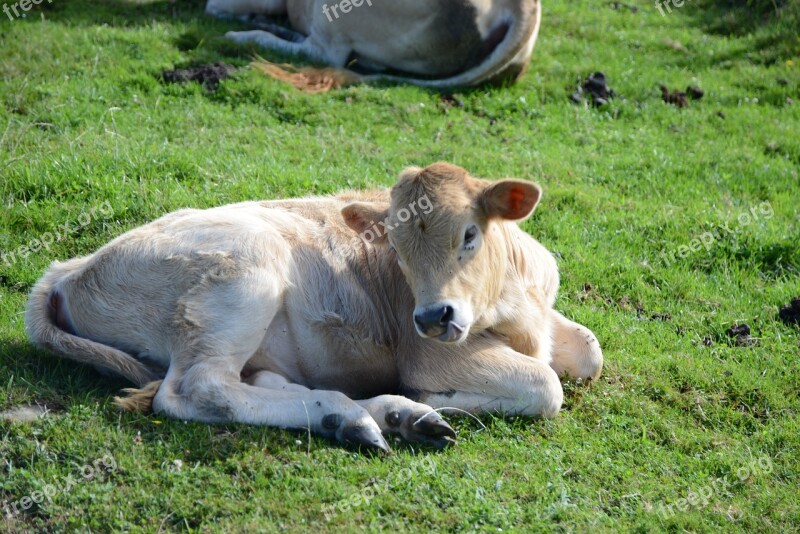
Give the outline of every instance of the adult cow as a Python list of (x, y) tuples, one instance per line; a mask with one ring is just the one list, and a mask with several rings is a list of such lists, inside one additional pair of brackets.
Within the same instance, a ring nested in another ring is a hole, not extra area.
[(126, 377), (141, 388), (120, 403), (127, 408), (150, 408), (173, 417), (208, 422), (239, 422), (310, 430), (337, 439), (389, 450), (382, 433), (398, 432), (407, 439), (444, 445), (456, 435), (433, 408), (444, 407), (548, 417), (558, 414), (563, 397), (559, 375), (592, 379), (601, 373), (602, 353), (593, 333), (552, 309), (558, 285), (557, 265), (547, 250), (514, 223), (531, 215), (542, 193), (536, 184), (518, 180), (486, 181), (470, 177), (464, 169), (439, 162), (424, 169), (406, 168), (390, 192), (346, 193), (331, 197), (241, 203), (207, 210), (180, 210), (118, 237), (92, 255), (54, 264), (32, 290), (25, 319), (31, 341), (65, 356)]
[[(276, 77), (285, 79), (306, 90), (324, 89), (356, 81), (390, 80), (437, 88), (476, 85), (516, 80), (527, 68), (540, 24), (540, 0), (340, 0), (208, 0), (206, 11), (214, 16), (246, 18), (251, 15), (287, 15), (294, 31), (262, 22), (261, 27), (266, 29), (227, 33), (228, 37), (240, 43), (252, 42), (267, 48), (290, 54), (302, 53), (311, 59), (339, 69), (303, 69), (299, 72), (291, 72), (270, 63), (264, 71)], [(342, 69), (350, 66), (381, 74), (359, 75)]]

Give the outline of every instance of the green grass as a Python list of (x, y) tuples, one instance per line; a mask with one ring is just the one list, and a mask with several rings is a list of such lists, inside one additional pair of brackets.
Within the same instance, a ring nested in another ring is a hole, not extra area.
[[(0, 421), (0, 500), (16, 501), (72, 475), (78, 484), (0, 523), (0, 530), (183, 531), (305, 530), (656, 531), (795, 531), (800, 521), (797, 492), (800, 329), (778, 321), (778, 308), (800, 294), (800, 49), (798, 3), (689, 1), (663, 18), (651, 2), (637, 2), (638, 11), (582, 0), (545, 2), (543, 28), (526, 78), (512, 87), (456, 92), (464, 107), (447, 107), (438, 93), (405, 86), (356, 87), (317, 96), (304, 95), (243, 68), (211, 94), (197, 84), (165, 85), (158, 78), (164, 68), (221, 60), (244, 68), (256, 50), (232, 46), (220, 37), (238, 24), (204, 18), (201, 2), (52, 0), (17, 21), (0, 16), (0, 251), (7, 254), (68, 222), (75, 231), (49, 248), (0, 266), (0, 410), (28, 403), (46, 404), (53, 413), (29, 425)], [(365, 456), (302, 433), (238, 425), (212, 426), (116, 412), (109, 398), (126, 384), (30, 348), (22, 328), (26, 294), (51, 261), (89, 253), (118, 234), (183, 206), (205, 207), (243, 200), (330, 193), (346, 187), (388, 187), (403, 166), (448, 160), (484, 177), (520, 176), (543, 184), (545, 199), (525, 228), (557, 255), (563, 279), (557, 308), (595, 331), (605, 351), (603, 378), (589, 388), (568, 386), (563, 415), (547, 421), (482, 416), (486, 430), (469, 418), (449, 418), (459, 433), (458, 446), (438, 453), (395, 441), (391, 458)], [(619, 96), (602, 110), (574, 106), (568, 99), (581, 77), (601, 69)], [(692, 83), (706, 90), (705, 98), (681, 110), (660, 101), (659, 82), (679, 90)], [(759, 344), (743, 348), (730, 342), (725, 329), (747, 322)], [(117, 468), (89, 481), (80, 477), (80, 468), (110, 454)], [(713, 244), (667, 263), (662, 258), (716, 229)], [(330, 505), (365, 493), (375, 497), (331, 514)], [(111, 205), (78, 231), (89, 209)]]

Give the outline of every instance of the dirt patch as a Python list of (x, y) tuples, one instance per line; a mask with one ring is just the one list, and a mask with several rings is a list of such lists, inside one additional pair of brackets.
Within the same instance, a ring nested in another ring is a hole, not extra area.
[(725, 332), (732, 340), (736, 346), (752, 346), (757, 344), (757, 339), (750, 337), (751, 329), (746, 323), (743, 323), (738, 325), (734, 325)]
[(581, 104), (588, 100), (594, 107), (599, 107), (608, 104), (609, 99), (618, 96), (607, 86), (605, 75), (601, 72), (595, 72), (584, 80), (570, 97), (571, 101), (577, 104)]
[(782, 308), (779, 312), (779, 318), (788, 325), (800, 325), (800, 297), (794, 297), (790, 304)]
[(215, 63), (186, 68), (162, 71), (161, 78), (168, 83), (183, 83), (191, 81), (195, 81), (204, 85), (208, 90), (213, 91), (217, 89), (220, 82), (228, 77), (236, 71), (236, 67), (223, 63)]

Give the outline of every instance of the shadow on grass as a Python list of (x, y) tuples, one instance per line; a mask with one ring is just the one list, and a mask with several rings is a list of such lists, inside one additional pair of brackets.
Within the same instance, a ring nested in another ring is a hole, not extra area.
[[(167, 0), (144, 2), (135, 2), (131, 0), (83, 0), (61, 1), (57, 0), (51, 3), (44, 2), (36, 9), (42, 11), (47, 18), (55, 22), (63, 22), (73, 26), (104, 26), (130, 28), (150, 26), (155, 22), (186, 23), (197, 21), (214, 21), (204, 13), (205, 0), (182, 0), (178, 2)], [(34, 23), (38, 17), (30, 17)]]
[[(90, 366), (72, 362), (36, 348), (28, 343), (0, 340), (4, 348), (0, 356), (5, 365), (0, 373), (0, 382), (8, 386), (5, 403), (0, 403), (0, 410), (31, 404), (37, 404), (56, 414), (70, 411), (73, 406), (100, 405), (96, 415), (112, 425), (121, 417), (124, 425), (144, 443), (159, 441), (176, 453), (184, 454), (186, 461), (208, 462), (244, 452), (258, 441), (266, 453), (280, 455), (289, 447), (302, 451), (308, 446), (308, 430), (279, 428), (235, 423), (211, 424), (173, 419), (158, 414), (120, 413), (110, 405), (111, 398), (119, 394), (122, 388), (131, 387), (131, 383), (119, 378), (102, 375)], [(355, 447), (312, 434), (310, 448), (344, 449), (370, 457), (385, 457), (381, 452), (362, 447)], [(390, 445), (396, 451), (427, 453), (440, 452), (435, 446), (390, 439)], [(471, 428), (471, 420), (456, 417), (465, 429)], [(28, 391), (36, 393), (31, 397)]]
[(742, 37), (740, 36), (752, 35), (752, 43), (735, 54), (728, 55), (720, 60), (747, 59), (753, 62), (770, 65), (778, 61), (792, 58), (800, 54), (800, 37), (797, 32), (800, 22), (800, 3), (793, 0), (700, 0), (692, 10), (694, 22), (708, 34)]
[(20, 403), (14, 399), (28, 390), (36, 392), (33, 401), (58, 408), (68, 407), (71, 402), (76, 399), (85, 404), (87, 401), (103, 403), (111, 396), (117, 394), (121, 388), (130, 387), (130, 383), (114, 377), (105, 377), (90, 367), (64, 359), (39, 349), (28, 343), (21, 343), (15, 340), (2, 339), (0, 343), (3, 347), (0, 358), (4, 363), (0, 376), (0, 382), (9, 387), (7, 394), (12, 405)]
[[(224, 38), (225, 31), (249, 29), (246, 24), (236, 21), (219, 20), (205, 14), (205, 0), (182, 0), (178, 2), (167, 0), (148, 2), (135, 2), (131, 0), (76, 0), (43, 3), (31, 12), (41, 11), (43, 16), (52, 23), (83, 27), (104, 27), (130, 29), (148, 28), (156, 24), (172, 25), (184, 32), (172, 41), (176, 48), (192, 56), (191, 60), (179, 67), (222, 61), (231, 61), (241, 65), (248, 63), (254, 55), (251, 51)], [(24, 19), (22, 23), (38, 24), (40, 17), (35, 14)]]

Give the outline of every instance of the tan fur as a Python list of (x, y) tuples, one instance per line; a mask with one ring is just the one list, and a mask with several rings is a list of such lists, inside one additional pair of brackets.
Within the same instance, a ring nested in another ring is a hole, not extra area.
[[(517, 226), (517, 221), (530, 215), (542, 195), (539, 186), (520, 180), (489, 181), (472, 178), (464, 169), (440, 162), (425, 168), (406, 168), (391, 191), (347, 192), (331, 197), (241, 203), (207, 210), (181, 210), (124, 234), (87, 257), (54, 264), (32, 290), (26, 314), (26, 328), (33, 343), (130, 379), (138, 388), (115, 400), (121, 408), (209, 422), (236, 422), (311, 429), (320, 434), (388, 449), (380, 433), (398, 432), (408, 439), (441, 441), (455, 435), (438, 416), (411, 424), (437, 406), (548, 417), (558, 414), (563, 397), (558, 375), (589, 379), (598, 377), (602, 368), (602, 352), (592, 332), (552, 310), (558, 286), (557, 264), (545, 248)], [(405, 391), (416, 400), (394, 394)]]
[(152, 409), (152, 401), (156, 394), (163, 380), (158, 380), (150, 383), (141, 389), (131, 388), (126, 388), (121, 391), (127, 396), (123, 397), (114, 397), (114, 404), (123, 411), (149, 413)]
[[(262, 29), (227, 33), (227, 37), (239, 43), (252, 43), (286, 54), (300, 54), (314, 61), (326, 64), (328, 68), (306, 67), (300, 69), (263, 60), (256, 61), (253, 66), (263, 73), (308, 92), (321, 92), (353, 83), (384, 81), (392, 81), (436, 88), (512, 83), (526, 71), (538, 33), (541, 15), (539, 0), (405, 0), (401, 2), (387, 2), (383, 0), (360, 0), (363, 4), (335, 17), (328, 10), (339, 3), (328, 0), (208, 0), (206, 7), (207, 14), (225, 18), (259, 15), (287, 15), (294, 31), (262, 22)], [(357, 74), (349, 69), (354, 64), (373, 74)]]

